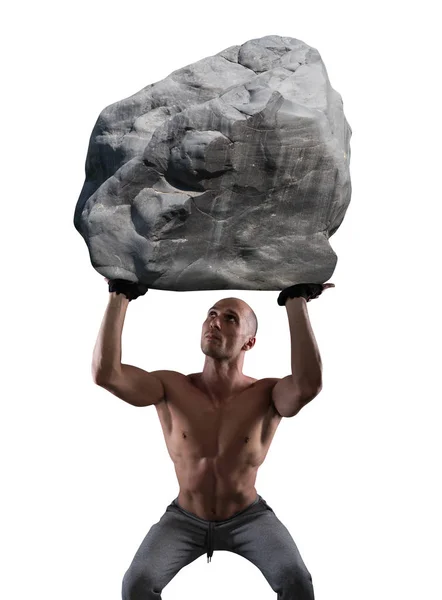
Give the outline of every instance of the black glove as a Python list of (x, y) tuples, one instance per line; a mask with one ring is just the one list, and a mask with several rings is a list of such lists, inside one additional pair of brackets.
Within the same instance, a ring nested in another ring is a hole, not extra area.
[(312, 299), (316, 298), (322, 293), (323, 289), (323, 284), (309, 283), (304, 283), (300, 284), (297, 284), (290, 287), (283, 289), (280, 294), (277, 301), (279, 306), (284, 306), (288, 298), (300, 297), (304, 297), (308, 301)]
[(131, 282), (121, 279), (116, 279), (112, 280), (109, 280), (109, 293), (114, 292), (125, 295), (130, 301), (135, 299), (143, 295), (148, 291), (148, 287), (144, 284), (141, 283)]

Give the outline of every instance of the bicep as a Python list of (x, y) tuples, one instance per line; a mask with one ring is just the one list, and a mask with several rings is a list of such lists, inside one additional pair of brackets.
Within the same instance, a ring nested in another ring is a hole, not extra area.
[(148, 372), (132, 365), (122, 364), (121, 369), (105, 381), (98, 383), (99, 385), (124, 401), (134, 406), (142, 407), (157, 404), (165, 398), (165, 390), (161, 375), (163, 371)]

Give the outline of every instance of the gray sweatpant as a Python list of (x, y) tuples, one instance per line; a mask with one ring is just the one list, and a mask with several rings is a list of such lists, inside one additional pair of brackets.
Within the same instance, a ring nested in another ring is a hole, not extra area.
[(159, 521), (152, 526), (137, 551), (129, 568), (123, 577), (122, 594), (123, 600), (161, 600), (161, 592), (179, 571), (207, 552), (208, 563), (215, 549), (229, 551), (244, 557), (258, 567), (277, 596), (277, 600), (314, 600), (312, 579), (289, 532), (262, 497), (258, 494), (256, 500), (245, 509), (222, 521), (211, 521), (200, 518), (194, 514), (183, 509), (175, 498)]

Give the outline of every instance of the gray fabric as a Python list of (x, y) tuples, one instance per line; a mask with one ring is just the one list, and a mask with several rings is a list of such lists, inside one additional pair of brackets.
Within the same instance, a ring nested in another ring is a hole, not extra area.
[(314, 600), (312, 578), (303, 561), (296, 545), (289, 532), (262, 497), (258, 494), (256, 500), (245, 509), (222, 521), (211, 521), (202, 519), (180, 507), (176, 498), (168, 507), (160, 521), (153, 525), (144, 539), (123, 579), (122, 594), (123, 600), (161, 600), (161, 593), (164, 588), (181, 569), (206, 553), (210, 562), (214, 550), (229, 551), (244, 557), (258, 567), (277, 596), (277, 600)]

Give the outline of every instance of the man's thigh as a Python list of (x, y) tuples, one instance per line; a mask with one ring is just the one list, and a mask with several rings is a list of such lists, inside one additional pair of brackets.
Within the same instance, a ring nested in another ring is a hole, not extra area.
[(279, 592), (286, 587), (291, 589), (299, 587), (307, 589), (305, 594), (298, 597), (312, 597), (312, 579), (295, 542), (289, 531), (263, 499), (262, 498), (258, 506), (252, 514), (244, 515), (244, 519), (231, 523), (231, 529), (229, 537), (229, 550), (244, 557), (258, 567), (274, 591)]
[(205, 553), (206, 543), (206, 529), (196, 521), (189, 519), (170, 505), (159, 521), (151, 527), (137, 551), (123, 579), (123, 598), (141, 597), (142, 592), (149, 598), (153, 591), (160, 592), (183, 567), (191, 563)]

